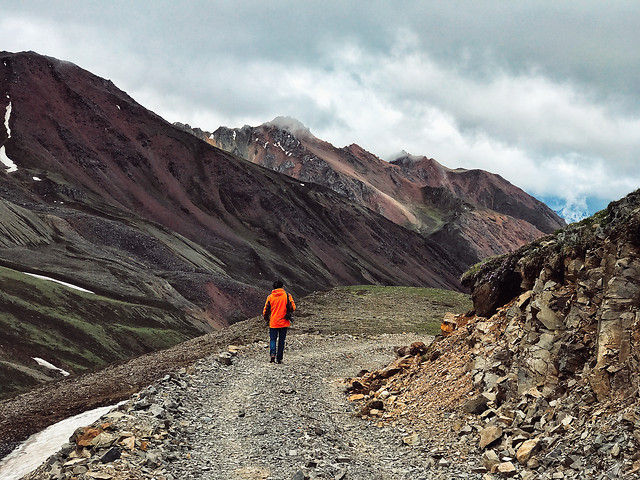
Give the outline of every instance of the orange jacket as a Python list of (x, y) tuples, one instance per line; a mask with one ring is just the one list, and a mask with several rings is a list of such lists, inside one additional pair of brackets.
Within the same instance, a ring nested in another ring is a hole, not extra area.
[(287, 295), (288, 297), (293, 311), (297, 308), (290, 294), (287, 294), (283, 288), (282, 288), (272, 290), (271, 294), (267, 298), (263, 311), (263, 315), (266, 321), (268, 319), (270, 328), (275, 328), (290, 327), (290, 321), (285, 318), (287, 311)]

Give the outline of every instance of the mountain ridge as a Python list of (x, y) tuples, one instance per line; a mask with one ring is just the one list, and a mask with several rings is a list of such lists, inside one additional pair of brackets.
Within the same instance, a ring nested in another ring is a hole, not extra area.
[[(451, 169), (426, 156), (416, 156), (404, 153), (387, 162), (355, 144), (340, 148), (316, 137), (299, 121), (286, 117), (278, 117), (257, 127), (245, 126), (241, 128), (220, 127), (212, 133), (180, 123), (175, 124), (205, 141), (242, 157), (251, 162), (288, 175), (301, 181), (319, 183), (407, 228), (417, 231), (426, 237), (432, 236), (440, 244), (454, 246), (449, 251), (456, 258), (461, 251), (466, 253), (458, 263), (458, 269), (463, 270), (485, 257), (511, 251), (565, 225), (565, 221), (545, 205), (501, 177), (482, 170)], [(483, 228), (491, 222), (498, 227)], [(482, 241), (480, 237), (487, 237), (488, 241)]]

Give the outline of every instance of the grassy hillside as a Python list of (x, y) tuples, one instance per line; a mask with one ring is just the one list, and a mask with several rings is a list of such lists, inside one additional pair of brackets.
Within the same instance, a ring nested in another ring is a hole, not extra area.
[(5, 397), (36, 384), (60, 376), (56, 371), (39, 366), (32, 357), (39, 357), (64, 370), (76, 374), (141, 354), (171, 346), (202, 333), (182, 313), (169, 306), (165, 309), (115, 300), (75, 289), (47, 280), (37, 278), (0, 266), (0, 396)]

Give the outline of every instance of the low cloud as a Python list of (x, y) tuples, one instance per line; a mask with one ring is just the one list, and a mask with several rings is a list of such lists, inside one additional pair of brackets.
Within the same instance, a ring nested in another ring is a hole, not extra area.
[[(114, 82), (139, 102), (171, 122), (179, 121), (211, 131), (220, 126), (258, 125), (279, 116), (290, 116), (302, 122), (318, 137), (340, 146), (356, 142), (382, 159), (403, 149), (413, 154), (433, 157), (448, 167), (481, 168), (498, 174), (539, 198), (548, 199), (571, 220), (580, 217), (595, 203), (616, 199), (640, 186), (636, 165), (640, 154), (640, 104), (635, 76), (640, 54), (635, 46), (634, 8), (593, 4), (574, 6), (549, 2), (535, 7), (499, 2), (436, 2), (426, 8), (422, 2), (409, 2), (389, 16), (386, 2), (375, 1), (368, 10), (329, 1), (321, 7), (253, 2), (213, 6), (208, 2), (195, 2), (193, 9), (143, 2), (117, 2), (118, 8), (72, 1), (64, 6), (43, 4), (37, 9), (22, 1), (3, 6), (0, 35), (3, 48), (13, 51), (32, 50), (72, 62)], [(482, 16), (485, 8), (497, 15)], [(581, 22), (566, 21), (579, 15)], [(591, 26), (598, 24), (598, 37)]]
[[(331, 117), (340, 120), (326, 126), (318, 125), (315, 134), (340, 146), (354, 141), (383, 158), (402, 149), (414, 154), (432, 156), (448, 167), (481, 168), (497, 173), (539, 198), (556, 198), (561, 202), (555, 207), (572, 221), (588, 214), (587, 198), (616, 199), (640, 186), (640, 177), (635, 166), (640, 149), (640, 117), (619, 112), (587, 95), (579, 85), (558, 84), (534, 71), (529, 75), (508, 76), (503, 70), (481, 80), (464, 77), (459, 71), (442, 66), (424, 54), (407, 48), (406, 44), (391, 56), (372, 55), (352, 45), (335, 58), (335, 68), (328, 71), (303, 70), (291, 72), (282, 79), (289, 90), (299, 97), (307, 96), (315, 110), (331, 111)], [(305, 111), (293, 111), (293, 116), (304, 115)]]

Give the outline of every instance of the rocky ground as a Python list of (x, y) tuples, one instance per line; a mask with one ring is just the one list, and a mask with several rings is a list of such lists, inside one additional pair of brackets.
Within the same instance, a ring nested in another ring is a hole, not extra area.
[[(67, 445), (26, 479), (91, 479), (118, 480), (144, 478), (160, 480), (193, 479), (356, 479), (389, 480), (418, 479), (585, 479), (604, 480), (640, 478), (640, 404), (637, 393), (598, 400), (589, 384), (587, 369), (566, 379), (566, 387), (552, 392), (544, 384), (530, 384), (516, 371), (533, 360), (552, 363), (553, 333), (526, 320), (532, 294), (527, 292), (501, 308), (490, 319), (470, 314), (446, 317), (458, 327), (446, 338), (414, 333), (386, 333), (385, 326), (418, 323), (426, 312), (441, 312), (444, 305), (453, 306), (454, 299), (405, 289), (383, 290), (355, 288), (318, 294), (309, 298), (309, 307), (300, 307), (283, 365), (269, 364), (263, 326), (253, 324), (259, 334), (237, 346), (221, 345), (207, 356), (171, 372), (136, 394), (125, 404), (90, 427), (79, 429)], [(335, 333), (315, 331), (316, 327), (347, 318), (354, 321), (337, 323)]]
[[(165, 351), (150, 355), (77, 379), (69, 379), (0, 404), (4, 432), (18, 432), (80, 409), (83, 403), (88, 408), (101, 398), (109, 402), (128, 397), (139, 384), (134, 397), (142, 396), (159, 398), (162, 406), (165, 398), (146, 394), (145, 386), (160, 378), (160, 384), (153, 387), (159, 391), (175, 389), (176, 403), (186, 402), (180, 411), (187, 416), (211, 409), (210, 424), (189, 427), (190, 418), (182, 418), (169, 408), (165, 408), (173, 418), (171, 431), (182, 437), (187, 431), (202, 432), (209, 443), (216, 438), (209, 429), (223, 418), (230, 427), (256, 414), (248, 407), (271, 403), (269, 392), (288, 400), (285, 415), (293, 416), (295, 428), (310, 425), (310, 418), (319, 418), (318, 432), (330, 432), (315, 435), (324, 442), (346, 442), (343, 446), (327, 451), (319, 471), (331, 472), (337, 458), (328, 458), (336, 452), (344, 452), (338, 465), (355, 456), (349, 443), (371, 437), (374, 446), (378, 428), (365, 421), (355, 419), (352, 414), (359, 406), (347, 401), (341, 382), (365, 368), (379, 367), (394, 358), (392, 346), (419, 338), (428, 339), (424, 332), (434, 330), (446, 310), (464, 311), (471, 306), (468, 297), (457, 293), (426, 289), (358, 287), (314, 294), (298, 302), (297, 322), (291, 332), (286, 362), (279, 371), (264, 362), (265, 329), (257, 319), (236, 325), (223, 332), (202, 337)], [(306, 459), (316, 448), (306, 450), (297, 444), (299, 437), (288, 439), (285, 458), (296, 471), (307, 464)], [(222, 367), (215, 360), (217, 354), (232, 343), (244, 345), (232, 366)], [(208, 384), (207, 402), (229, 402), (224, 408), (199, 402), (193, 411), (187, 404), (204, 390), (189, 385)], [(123, 425), (112, 427), (126, 432), (137, 429), (129, 425), (148, 411), (138, 404), (128, 412)], [(387, 458), (404, 457), (395, 449), (403, 446), (402, 439), (407, 431), (395, 431)], [(386, 332), (419, 330), (424, 334), (394, 337)], [(363, 435), (350, 434), (350, 421), (365, 428)], [(196, 447), (203, 439), (183, 437), (179, 442)], [(194, 388), (194, 395), (180, 393), (183, 388)], [(306, 409), (306, 416), (296, 414), (298, 407)], [(168, 433), (163, 417), (158, 424)], [(213, 358), (193, 363), (213, 353)], [(145, 452), (136, 447), (136, 456)], [(246, 417), (239, 417), (242, 406)], [(270, 436), (264, 434), (261, 441), (265, 442)], [(296, 393), (280, 393), (288, 389)]]
[[(634, 408), (612, 416), (601, 408), (591, 408), (586, 416), (569, 409), (570, 401), (547, 403), (533, 392), (519, 404), (507, 403), (499, 408), (489, 394), (478, 395), (470, 385), (471, 372), (458, 370), (469, 360), (463, 356), (460, 364), (444, 365), (436, 353), (445, 343), (432, 344), (423, 361), (420, 355), (399, 357), (389, 367), (376, 370), (395, 358), (396, 346), (431, 338), (413, 334), (372, 336), (300, 334), (291, 336), (284, 365), (269, 364), (265, 342), (256, 342), (207, 357), (145, 388), (120, 407), (89, 428), (79, 428), (69, 444), (25, 480), (46, 479), (110, 480), (139, 479), (317, 479), (492, 479), (512, 477), (526, 479), (602, 479), (637, 478), (624, 459), (633, 454), (633, 432), (637, 422)], [(377, 375), (387, 379), (377, 391), (366, 395), (345, 393), (355, 379), (345, 380), (358, 368), (373, 370), (358, 377), (363, 382)], [(416, 395), (427, 383), (429, 394)], [(425, 369), (433, 374), (425, 379)]]
[(283, 365), (269, 363), (266, 343), (260, 342), (238, 348), (229, 365), (220, 364), (219, 355), (213, 355), (174, 375), (170, 375), (136, 395), (116, 412), (103, 417), (94, 430), (81, 429), (73, 442), (28, 479), (100, 478), (113, 480), (130, 478), (183, 479), (302, 479), (308, 478), (355, 479), (432, 479), (481, 478), (481, 463), (459, 461), (450, 451), (446, 458), (431, 451), (438, 440), (408, 424), (394, 426), (379, 424), (359, 416), (360, 404), (346, 396), (344, 379), (360, 369), (378, 369), (394, 358), (394, 346), (429, 339), (423, 336), (386, 334), (362, 337), (345, 334), (326, 335), (292, 334)]
[[(0, 402), (0, 458), (8, 454), (18, 443), (34, 433), (62, 419), (95, 407), (112, 404), (125, 399), (162, 377), (224, 348), (230, 344), (243, 345), (266, 339), (261, 317), (232, 325), (227, 329), (198, 337), (165, 350), (145, 355), (78, 377), (68, 377)], [(300, 333), (330, 333), (373, 334), (417, 331), (431, 333), (438, 331), (440, 320), (446, 311), (463, 312), (472, 307), (469, 297), (459, 293), (440, 290), (403, 287), (370, 287), (338, 288), (328, 292), (318, 292), (298, 300), (296, 331)]]

